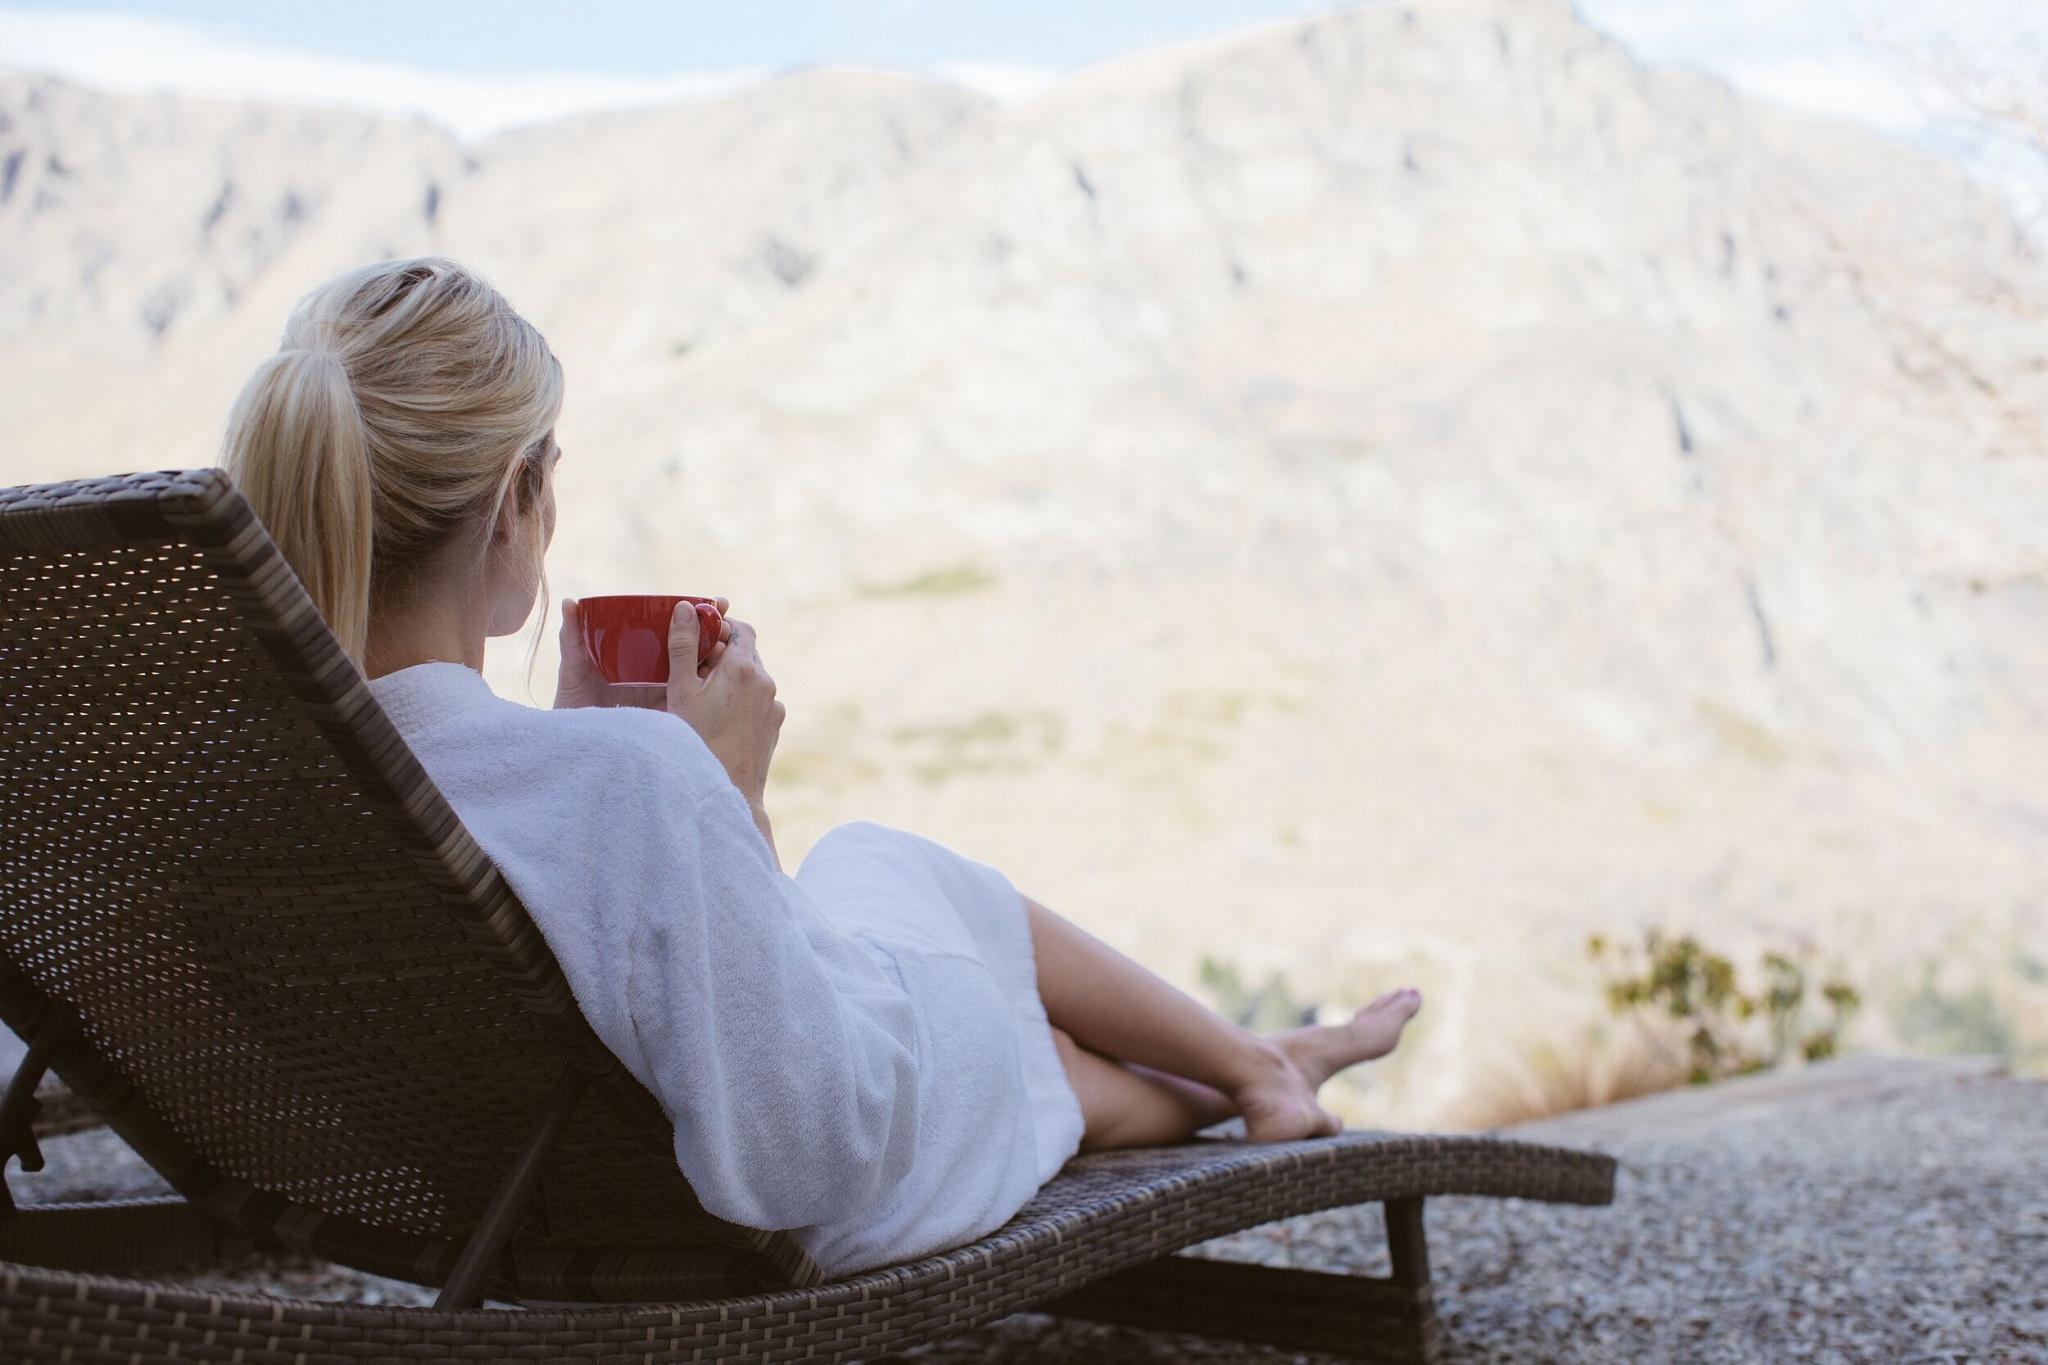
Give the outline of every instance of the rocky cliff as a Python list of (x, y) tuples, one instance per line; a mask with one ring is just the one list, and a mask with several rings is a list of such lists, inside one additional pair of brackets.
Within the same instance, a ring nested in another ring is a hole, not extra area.
[[(1782, 114), (1687, 73), (1649, 71), (1552, 0), (1447, 0), (1286, 23), (1091, 68), (1014, 107), (880, 72), (812, 71), (720, 101), (565, 121), (465, 147), (429, 126), (274, 107), (99, 94), (32, 77), (0, 77), (0, 480), (211, 463), (230, 400), (304, 289), (363, 258), (442, 251), (479, 267), (550, 336), (569, 373), (553, 590), (724, 592), (756, 624), (790, 712), (771, 796), (789, 854), (833, 820), (867, 815), (943, 837), (1185, 977), (1204, 950), (1286, 967), (1307, 996), (1340, 999), (1409, 976), (1438, 993), (1417, 1066), (1382, 1091), (1396, 1113), (1422, 1112), (1472, 1082), (1466, 1060), (1496, 1043), (1502, 987), (1571, 998), (1581, 930), (1662, 918), (1754, 937), (1815, 936), (1885, 981), (1978, 959), (2006, 1018), (2048, 1037), (2041, 992), (2009, 968), (2042, 953), (2048, 628), (2048, 273), (1990, 198), (1947, 165), (1852, 129)], [(522, 642), (506, 642), (489, 669), (501, 692), (524, 696)], [(552, 619), (535, 688), (546, 702)]]

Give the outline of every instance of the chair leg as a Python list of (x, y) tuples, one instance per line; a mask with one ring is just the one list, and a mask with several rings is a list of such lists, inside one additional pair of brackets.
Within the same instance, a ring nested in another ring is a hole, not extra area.
[(1414, 1310), (1414, 1329), (1417, 1340), (1417, 1359), (1434, 1362), (1442, 1357), (1441, 1327), (1436, 1314), (1424, 1220), (1424, 1199), (1418, 1198), (1385, 1200), (1384, 1219), (1388, 1240), (1393, 1284), (1408, 1295)]
[(436, 1309), (468, 1309), (480, 1304), (494, 1277), (502, 1248), (523, 1221), (530, 1197), (585, 1087), (585, 1076), (573, 1066), (567, 1069), (543, 1110), (535, 1128), (505, 1173), (435, 1303)]
[(1322, 1351), (1389, 1365), (1429, 1365), (1441, 1359), (1441, 1341), (1428, 1274), (1421, 1199), (1386, 1200), (1386, 1222), (1394, 1274), (1389, 1278), (1324, 1273), (1174, 1255), (1125, 1270), (1038, 1306), (1034, 1311), (1094, 1321), (1247, 1340), (1286, 1349)]
[(36, 1172), (44, 1169), (44, 1159), (33, 1129), (34, 1121), (42, 1106), (35, 1093), (47, 1069), (52, 1049), (47, 1032), (28, 1045), (25, 1057), (16, 1070), (0, 1100), (0, 1219), (13, 1217), (16, 1211), (10, 1190), (5, 1181), (5, 1166), (8, 1159), (18, 1157), (23, 1172)]

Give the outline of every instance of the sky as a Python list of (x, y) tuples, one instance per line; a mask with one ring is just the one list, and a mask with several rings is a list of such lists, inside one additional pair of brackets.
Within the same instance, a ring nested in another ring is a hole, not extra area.
[[(272, 0), (83, 0), (66, 4), (0, 5), (0, 67), (44, 71), (105, 88), (258, 97), (421, 113), (467, 137), (592, 109), (722, 94), (794, 68), (829, 62), (906, 69), (966, 84), (1002, 100), (1028, 99), (1064, 73), (1143, 49), (1342, 7), (1294, 0), (765, 0), (348, 0), (341, 4)], [(1858, 31), (1916, 6), (1968, 41), (2001, 43), (2018, 30), (2048, 60), (2048, 0), (1865, 0), (1575, 0), (1581, 16), (1619, 39), (1646, 62), (1704, 69), (1745, 91), (1808, 112), (1849, 119), (1922, 145), (1939, 140), (1939, 97), (1902, 77), (1898, 64), (1871, 51)]]
[(1029, 4), (967, 3), (963, 0), (750, 0), (742, 4), (679, 0), (350, 0), (345, 4), (270, 3), (265, 0), (122, 0), (32, 7), (0, 5), (0, 66), (42, 69), (101, 86), (332, 100), (389, 109), (416, 107), (468, 137), (595, 107), (727, 91), (797, 67), (829, 63), (905, 69), (952, 79), (1006, 100), (1027, 97), (1068, 71), (1146, 48), (1339, 7), (1292, 0), (1044, 0)]

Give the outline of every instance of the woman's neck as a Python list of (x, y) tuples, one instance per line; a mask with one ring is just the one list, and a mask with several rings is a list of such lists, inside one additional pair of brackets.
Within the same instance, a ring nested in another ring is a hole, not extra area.
[(459, 584), (419, 584), (406, 594), (404, 603), (387, 603), (372, 607), (364, 663), (365, 677), (374, 678), (426, 662), (454, 662), (482, 672), (485, 651), (486, 615), (478, 594), (462, 591)]

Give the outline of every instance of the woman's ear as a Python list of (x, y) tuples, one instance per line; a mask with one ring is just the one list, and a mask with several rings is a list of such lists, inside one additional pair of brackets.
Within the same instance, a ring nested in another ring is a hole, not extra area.
[(514, 462), (502, 492), (497, 515), (491, 529), (491, 544), (495, 547), (509, 548), (522, 545), (531, 537), (523, 524), (530, 519), (538, 525), (543, 514), (542, 504), (545, 487), (546, 470), (529, 452)]
[(504, 489), (491, 533), (493, 546), (510, 547), (521, 544), (524, 538), (521, 521), (538, 513), (532, 499), (526, 496), (524, 486), (527, 479), (527, 466), (523, 460), (516, 464)]
[(508, 547), (517, 543), (519, 534), (518, 524), (519, 516), (518, 499), (516, 487), (508, 488), (501, 502), (491, 530), (491, 543), (496, 548)]
[(535, 532), (528, 524), (536, 519), (536, 513), (521, 510), (517, 493), (509, 490), (491, 526), (489, 544), (491, 553), (509, 563), (519, 562), (528, 551), (527, 547)]

